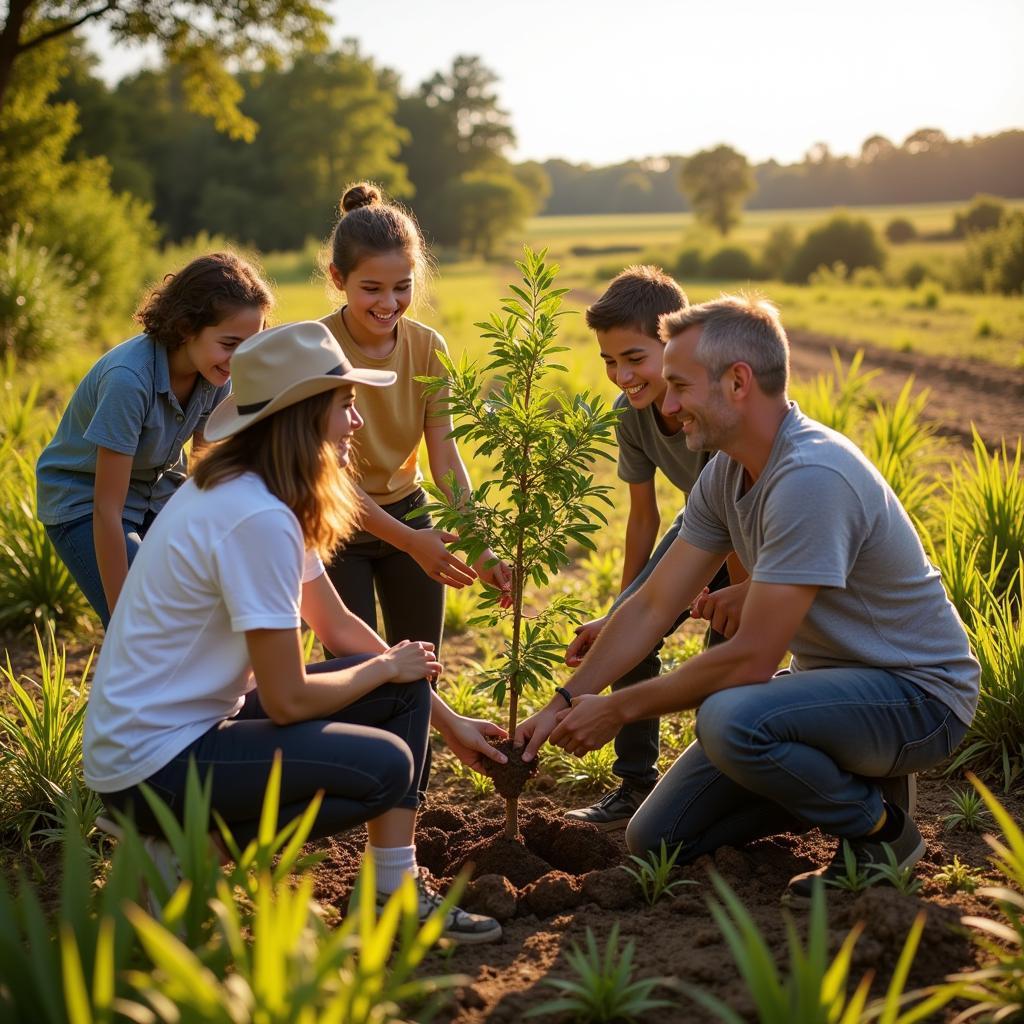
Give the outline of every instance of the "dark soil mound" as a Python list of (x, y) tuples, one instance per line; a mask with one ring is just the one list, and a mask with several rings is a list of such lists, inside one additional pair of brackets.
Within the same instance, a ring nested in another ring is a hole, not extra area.
[(513, 747), (511, 739), (493, 744), (496, 749), (507, 756), (508, 760), (505, 765), (486, 759), (481, 769), (494, 781), (495, 789), (499, 795), (508, 799), (518, 797), (523, 791), (528, 781), (538, 774), (538, 762), (536, 758), (529, 762), (522, 761), (522, 747)]
[(502, 875), (517, 887), (526, 886), (554, 870), (574, 876), (614, 866), (622, 860), (617, 844), (595, 827), (540, 810), (525, 811), (520, 820), (520, 841), (509, 840), (503, 836), (504, 821), (500, 814), (489, 814), (483, 811), (460, 811), (451, 804), (427, 810), (420, 816), (417, 838), (418, 861), (439, 877), (453, 876), (467, 864), (473, 864), (473, 878), (489, 875)]

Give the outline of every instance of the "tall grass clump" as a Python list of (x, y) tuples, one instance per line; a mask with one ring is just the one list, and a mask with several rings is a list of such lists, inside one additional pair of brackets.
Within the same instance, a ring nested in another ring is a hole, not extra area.
[[(724, 937), (755, 1006), (755, 1019), (761, 1024), (863, 1024), (877, 1019), (892, 1024), (906, 1024), (927, 1019), (956, 996), (948, 988), (932, 993), (911, 993), (905, 991), (908, 974), (919, 944), (925, 921), (924, 913), (919, 914), (909, 932), (884, 997), (868, 1005), (868, 996), (874, 972), (865, 973), (851, 995), (848, 990), (855, 946), (864, 927), (861, 921), (847, 934), (831, 962), (827, 960), (829, 949), (824, 888), (817, 882), (811, 900), (806, 946), (802, 943), (790, 914), (785, 913), (788, 951), (788, 970), (781, 973), (765, 938), (744, 905), (720, 876), (712, 877), (721, 902), (709, 900), (711, 911)], [(718, 998), (686, 982), (680, 986), (695, 1001), (727, 1024), (742, 1024), (745, 1019)]]
[(1001, 1021), (1009, 1022), (1024, 1019), (1024, 832), (984, 784), (973, 776), (969, 776), (1002, 831), (1005, 843), (988, 834), (984, 837), (993, 851), (990, 860), (1002, 879), (1001, 885), (977, 888), (977, 895), (993, 900), (998, 911), (999, 919), (977, 916), (963, 917), (962, 922), (974, 930), (973, 939), (988, 957), (980, 969), (950, 976), (953, 994), (972, 1003), (955, 1019), (955, 1024), (968, 1020)]
[(32, 625), (44, 629), (44, 623), (77, 624), (88, 614), (88, 604), (71, 574), (56, 552), (35, 512), (36, 483), (32, 464), (8, 442), (0, 446), (0, 627), (19, 629)]
[(963, 748), (951, 764), (950, 771), (967, 767), (984, 777), (1001, 778), (1004, 792), (1009, 792), (1024, 770), (1024, 618), (1020, 615), (1024, 601), (1024, 561), (1018, 561), (1014, 585), (1000, 596), (987, 589), (980, 605), (973, 610), (967, 624), (972, 646), (981, 667), (979, 702), (973, 721), (965, 738)]
[[(339, 928), (328, 929), (323, 909), (313, 900), (309, 858), (299, 856), (320, 804), (315, 800), (302, 816), (278, 831), (280, 759), (271, 772), (257, 839), (243, 852), (225, 835), (237, 862), (229, 875), (222, 872), (209, 837), (209, 789), (190, 776), (183, 820), (174, 839), (175, 853), (194, 851), (201, 860), (184, 865), (183, 878), (165, 898), (143, 900), (160, 870), (131, 821), (124, 820), (103, 886), (93, 885), (88, 847), (72, 828), (65, 833), (61, 890), (56, 905), (45, 906), (32, 883), (19, 873), (14, 895), (0, 879), (0, 1019), (48, 1024), (112, 1024), (116, 1020), (156, 1022), (351, 1022), (355, 1024), (385, 1024), (418, 1013), (423, 1020), (448, 989), (467, 980), (456, 976), (416, 977), (424, 957), (442, 934), (444, 917), (461, 890), (458, 884), (440, 908), (420, 925), (414, 883), (410, 877), (378, 914), (372, 857), (365, 858), (352, 902)], [(189, 907), (201, 916), (186, 926)], [(163, 818), (169, 810), (154, 798)]]
[(912, 395), (913, 377), (907, 379), (896, 400), (891, 403), (875, 401), (873, 411), (865, 424), (863, 451), (885, 478), (922, 535), (927, 533), (925, 522), (931, 499), (938, 485), (932, 473), (935, 459), (934, 444), (934, 427), (921, 419), (930, 394), (925, 390)]
[(86, 681), (92, 660), (90, 656), (77, 683), (68, 674), (65, 648), (58, 646), (51, 624), (47, 631), (45, 642), (37, 629), (35, 636), (40, 671), (38, 681), (16, 676), (8, 656), (0, 671), (5, 698), (0, 704), (0, 786), (4, 799), (0, 819), (0, 832), (13, 831), (26, 843), (42, 817), (55, 811), (59, 800), (82, 787), (82, 738), (87, 698)]
[(951, 512), (955, 526), (966, 535), (980, 540), (979, 559), (983, 566), (993, 564), (993, 560), (1002, 560), (1002, 567), (997, 578), (995, 591), (997, 598), (1009, 590), (1020, 560), (1024, 555), (1024, 478), (1022, 474), (1022, 443), (1019, 437), (1011, 453), (1004, 440), (999, 450), (990, 454), (979, 434), (974, 430), (972, 459), (959, 466), (954, 466), (948, 492)]
[(833, 429), (848, 436), (853, 436), (861, 418), (872, 402), (872, 397), (869, 386), (879, 371), (875, 370), (867, 371), (862, 370), (864, 354), (859, 350), (846, 367), (837, 351), (832, 349), (834, 372), (817, 375), (810, 384), (793, 383), (792, 390), (804, 414)]
[(82, 311), (83, 290), (77, 285), (68, 260), (57, 256), (46, 246), (35, 243), (31, 224), (23, 226), (15, 224), (0, 249), (0, 353), (13, 353), (18, 359), (32, 360), (40, 358), (75, 336), (77, 315)]

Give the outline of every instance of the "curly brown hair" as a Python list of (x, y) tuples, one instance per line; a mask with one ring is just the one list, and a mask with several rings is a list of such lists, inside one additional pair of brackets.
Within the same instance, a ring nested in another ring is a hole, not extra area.
[(218, 324), (233, 313), (245, 307), (257, 308), (265, 315), (273, 308), (274, 299), (269, 286), (256, 268), (236, 254), (227, 251), (211, 253), (193, 260), (177, 273), (166, 275), (162, 283), (150, 291), (135, 315), (147, 335), (172, 351), (206, 327)]

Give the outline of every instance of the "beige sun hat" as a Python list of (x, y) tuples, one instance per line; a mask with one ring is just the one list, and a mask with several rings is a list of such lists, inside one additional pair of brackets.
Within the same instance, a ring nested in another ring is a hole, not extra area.
[(397, 375), (391, 371), (353, 368), (329, 329), (322, 323), (315, 321), (300, 321), (274, 327), (254, 334), (237, 347), (231, 361), (232, 394), (219, 404), (210, 415), (204, 430), (206, 441), (217, 441), (229, 437), (286, 407), (349, 382), (378, 386), (392, 385)]

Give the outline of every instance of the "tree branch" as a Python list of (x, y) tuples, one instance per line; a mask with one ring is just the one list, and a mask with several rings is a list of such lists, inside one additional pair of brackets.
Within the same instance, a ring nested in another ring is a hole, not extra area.
[(20, 43), (18, 47), (18, 53), (24, 53), (55, 38), (73, 31), (88, 21), (102, 16), (117, 8), (119, 0), (110, 0), (102, 7), (86, 13), (74, 21), (55, 26), (24, 43)]

